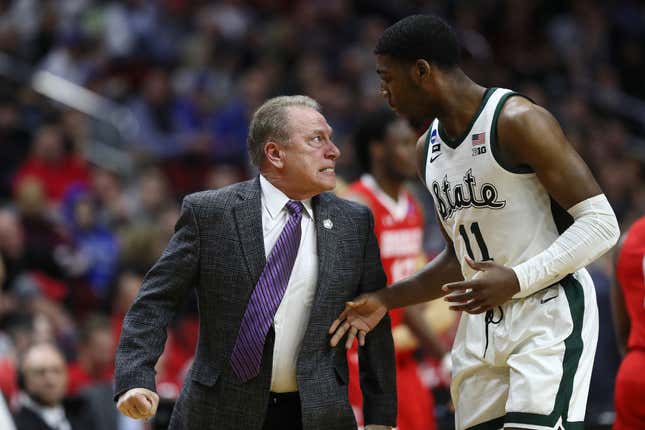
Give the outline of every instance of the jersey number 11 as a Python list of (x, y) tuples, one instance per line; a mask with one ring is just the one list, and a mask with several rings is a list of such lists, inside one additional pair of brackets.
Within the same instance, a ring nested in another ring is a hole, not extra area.
[[(488, 249), (484, 240), (482, 236), (481, 231), (479, 227), (478, 222), (473, 222), (470, 226), (470, 230), (474, 236), (481, 253), (482, 257), (482, 261), (487, 261), (494, 259), (490, 257)], [(475, 262), (475, 258), (468, 235), (465, 228), (462, 223), (459, 227), (459, 232), (464, 242), (469, 257)]]

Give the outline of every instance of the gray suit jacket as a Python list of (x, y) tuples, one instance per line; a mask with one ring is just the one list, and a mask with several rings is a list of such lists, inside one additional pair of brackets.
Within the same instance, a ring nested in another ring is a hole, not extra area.
[[(272, 365), (274, 334), (270, 329), (265, 345), (259, 376), (245, 383), (236, 380), (229, 361), (247, 303), (266, 262), (261, 217), (260, 186), (257, 178), (219, 190), (192, 194), (185, 198), (175, 233), (161, 257), (146, 276), (139, 294), (125, 318), (116, 360), (115, 391), (117, 396), (130, 388), (141, 387), (155, 390), (155, 364), (163, 349), (166, 339), (166, 328), (190, 289), (195, 288), (200, 312), (200, 335), (193, 365), (174, 408), (170, 429), (227, 429), (260, 430), (267, 411)], [(357, 428), (347, 396), (348, 367), (343, 346), (329, 347), (328, 327), (344, 307), (344, 303), (360, 293), (385, 287), (386, 279), (381, 264), (370, 211), (364, 207), (324, 192), (313, 199), (319, 259), (318, 281), (309, 321), (297, 363), (297, 374), (304, 429), (346, 430)], [(396, 397), (393, 342), (387, 317), (367, 337), (365, 347), (359, 348), (365, 422), (395, 426), (396, 420)], [(333, 222), (332, 229), (324, 228), (323, 223), (327, 218)]]

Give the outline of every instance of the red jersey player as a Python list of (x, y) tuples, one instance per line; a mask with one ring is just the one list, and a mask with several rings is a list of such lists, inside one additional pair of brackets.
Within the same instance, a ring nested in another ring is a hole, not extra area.
[(645, 429), (645, 403), (642, 396), (645, 391), (645, 377), (643, 373), (645, 365), (645, 216), (636, 221), (627, 233), (618, 255), (616, 269), (616, 278), (617, 284), (613, 289), (613, 313), (618, 342), (622, 353), (627, 352), (617, 374), (615, 388), (615, 398), (616, 418), (613, 430), (630, 430)]
[[(374, 217), (374, 230), (379, 243), (381, 259), (388, 281), (388, 285), (415, 273), (425, 262), (422, 245), (423, 239), (423, 215), (419, 205), (410, 193), (404, 188), (404, 181), (414, 176), (415, 168), (415, 134), (407, 122), (388, 111), (379, 111), (368, 115), (360, 125), (356, 134), (355, 143), (358, 160), (366, 173), (357, 181), (349, 185), (346, 197), (371, 207)], [(390, 311), (396, 353), (398, 409), (398, 430), (435, 429), (433, 400), (428, 389), (423, 386), (418, 374), (414, 352), (417, 347), (417, 339), (433, 353), (440, 356), (445, 353), (421, 314), (422, 308), (416, 307)], [(362, 400), (358, 380), (358, 354), (355, 346), (349, 353), (350, 376), (349, 399), (356, 413), (359, 425), (363, 425), (360, 413)]]

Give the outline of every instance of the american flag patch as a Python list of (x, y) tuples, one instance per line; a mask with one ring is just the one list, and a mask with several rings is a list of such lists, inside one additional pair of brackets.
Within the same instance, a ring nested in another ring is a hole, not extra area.
[(473, 134), (472, 137), (472, 144), (473, 146), (486, 144), (485, 143), (485, 132), (481, 132), (483, 133)]

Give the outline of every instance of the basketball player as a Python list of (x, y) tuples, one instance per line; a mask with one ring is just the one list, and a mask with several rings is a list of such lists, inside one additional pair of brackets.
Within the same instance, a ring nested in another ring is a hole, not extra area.
[(612, 287), (612, 295), (613, 315), (618, 342), (622, 353), (627, 350), (616, 377), (615, 396), (616, 419), (613, 428), (615, 430), (632, 430), (645, 428), (645, 404), (642, 397), (645, 390), (645, 378), (642, 373), (645, 365), (645, 216), (634, 223), (628, 232), (619, 252), (616, 267), (616, 278), (617, 284)]
[(508, 89), (482, 87), (468, 78), (458, 65), (458, 45), (453, 29), (435, 16), (407, 16), (384, 31), (375, 50), (382, 91), (393, 110), (417, 124), (433, 122), (417, 143), (418, 172), (432, 195), (446, 241), (446, 249), (416, 274), (376, 294), (360, 296), (349, 304), (330, 329), (333, 345), (348, 331), (347, 345), (357, 334), (362, 345), (366, 334), (387, 310), (438, 298), (445, 295), (452, 309), (463, 311), (452, 352), (453, 372), (451, 391), (457, 429), (517, 429), (582, 428), (598, 329), (598, 318), (593, 283), (584, 267), (613, 246), (620, 235), (614, 212), (585, 163), (569, 144), (556, 120), (549, 112)]
[[(379, 246), (381, 259), (387, 278), (388, 285), (414, 274), (425, 262), (423, 250), (423, 215), (420, 205), (403, 184), (413, 176), (415, 171), (415, 132), (406, 120), (397, 116), (389, 110), (381, 110), (366, 115), (359, 124), (354, 141), (357, 160), (364, 172), (360, 179), (350, 184), (343, 197), (362, 203), (370, 208), (374, 216), (374, 228)], [(430, 391), (421, 382), (414, 353), (420, 342), (424, 349), (441, 360), (446, 351), (423, 317), (423, 309), (416, 305), (403, 309), (393, 309), (390, 314), (396, 357), (397, 403), (397, 430), (435, 430), (434, 401)], [(362, 398), (358, 378), (358, 354), (354, 346), (349, 352), (348, 362), (350, 370), (349, 399), (355, 411), (362, 411)], [(361, 417), (358, 413), (357, 422), (362, 423)]]

